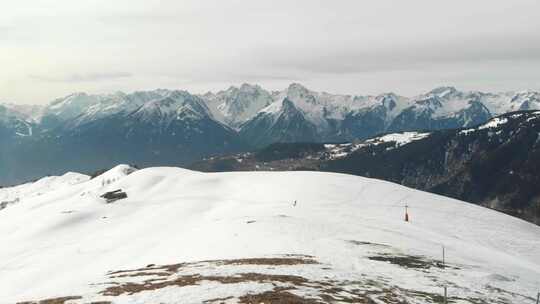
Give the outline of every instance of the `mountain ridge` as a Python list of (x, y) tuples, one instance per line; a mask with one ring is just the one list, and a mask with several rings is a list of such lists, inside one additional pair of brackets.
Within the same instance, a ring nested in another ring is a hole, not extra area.
[[(532, 91), (513, 93), (485, 93), (473, 91), (462, 92), (452, 87), (440, 87), (414, 97), (405, 97), (392, 93), (358, 96), (313, 91), (298, 83), (292, 83), (284, 90), (270, 92), (257, 85), (245, 84), (215, 93), (192, 94), (187, 91), (160, 89), (127, 93), (96, 94), (76, 93), (55, 100), (45, 107), (0, 106), (0, 142), (5, 148), (0, 153), (0, 164), (4, 169), (0, 174), (0, 183), (11, 184), (50, 174), (56, 174), (73, 169), (89, 172), (118, 163), (136, 163), (142, 166), (169, 165), (186, 165), (205, 157), (257, 149), (276, 142), (342, 142), (368, 138), (388, 132), (449, 129), (467, 127), (483, 123), (496, 115), (516, 109), (540, 109), (540, 93)], [(69, 152), (71, 148), (81, 154), (81, 158)], [(94, 161), (84, 162), (82, 155)]]
[[(423, 105), (432, 110), (446, 106), (455, 106), (457, 101), (478, 101), (483, 103), (492, 116), (518, 110), (533, 110), (540, 107), (540, 92), (530, 90), (501, 92), (497, 93), (474, 91), (460, 91), (451, 86), (443, 86), (435, 88), (425, 93), (408, 97), (389, 92), (376, 95), (358, 95), (334, 94), (309, 90), (300, 83), (291, 83), (286, 89), (279, 91), (272, 91), (266, 90), (259, 85), (245, 83), (237, 87), (233, 86), (215, 93), (210, 91), (204, 94), (194, 94), (181, 90), (158, 89), (146, 91), (135, 91), (131, 93), (118, 92), (105, 94), (90, 94), (82, 92), (77, 92), (58, 98), (43, 106), (35, 105), (19, 105), (4, 103), (0, 103), (14, 112), (29, 116), (37, 116), (36, 120), (40, 120), (43, 116), (50, 115), (60, 116), (66, 119), (72, 119), (75, 115), (64, 114), (61, 110), (78, 114), (90, 114), (84, 112), (90, 110), (103, 112), (112, 108), (103, 107), (96, 110), (95, 106), (113, 104), (115, 100), (120, 103), (132, 104), (136, 106), (146, 102), (182, 92), (201, 98), (206, 105), (218, 105), (210, 109), (214, 115), (219, 111), (234, 116), (242, 116), (242, 108), (230, 109), (237, 103), (245, 107), (253, 106), (255, 96), (262, 95), (264, 101), (255, 106), (256, 110), (251, 109), (249, 115), (233, 122), (225, 123), (234, 125), (246, 121), (274, 102), (280, 103), (283, 99), (287, 97), (308, 114), (315, 115), (310, 107), (323, 106), (334, 106), (336, 111), (326, 108), (327, 112), (333, 114), (332, 118), (343, 118), (344, 111), (352, 112), (367, 109), (373, 106), (381, 105), (393, 99), (395, 108), (397, 99), (407, 99), (399, 102), (407, 107)], [(455, 113), (457, 109), (445, 109), (449, 112), (438, 113), (438, 116), (447, 116)], [(321, 108), (315, 109), (321, 113)], [(234, 119), (238, 117), (229, 117)]]

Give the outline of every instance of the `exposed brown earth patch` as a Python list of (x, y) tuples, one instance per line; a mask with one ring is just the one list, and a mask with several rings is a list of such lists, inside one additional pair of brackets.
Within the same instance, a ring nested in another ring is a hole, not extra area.
[[(443, 299), (441, 294), (407, 289), (392, 285), (388, 278), (380, 277), (373, 279), (364, 278), (357, 280), (338, 279), (333, 275), (318, 274), (316, 278), (300, 275), (297, 267), (287, 267), (297, 265), (304, 265), (302, 273), (311, 273), (311, 270), (331, 270), (330, 265), (320, 264), (313, 256), (295, 255), (284, 255), (279, 257), (218, 260), (161, 265), (150, 264), (143, 268), (110, 272), (108, 276), (112, 281), (99, 284), (92, 284), (103, 298), (93, 297), (96, 301), (90, 303), (79, 296), (74, 296), (18, 303), (19, 304), (67, 304), (72, 302), (79, 304), (115, 304), (111, 297), (136, 295), (146, 291), (157, 291), (169, 287), (203, 286), (209, 283), (222, 291), (219, 297), (200, 301), (205, 304), (220, 304), (232, 300), (244, 304), (248, 303), (257, 304), (312, 304), (335, 303), (352, 303), (375, 304), (380, 303), (407, 304), (412, 302), (431, 303), (442, 303)], [(381, 254), (369, 258), (376, 261), (392, 263), (401, 267), (425, 270), (431, 267), (439, 267), (436, 261), (419, 256)], [(484, 304), (491, 303), (503, 304), (512, 303), (501, 297), (493, 299), (448, 297), (448, 303), (458, 303)], [(258, 286), (255, 292), (248, 292), (244, 295), (232, 294), (228, 292), (236, 289), (234, 284), (246, 284), (242, 286)], [(251, 265), (262, 267), (241, 267), (235, 271), (235, 267), (225, 267), (223, 273), (219, 273), (221, 266), (242, 266)], [(504, 294), (505, 291), (491, 288), (499, 294)], [(357, 245), (374, 245), (363, 242)], [(517, 294), (507, 293), (515, 298)], [(452, 286), (456, 288), (464, 289), (458, 286)]]
[(311, 258), (301, 258), (289, 257), (287, 258), (258, 258), (236, 259), (231, 260), (209, 261), (210, 262), (214, 262), (220, 265), (253, 265), (276, 266), (282, 266), (286, 265), (289, 266), (293, 265), (312, 264), (318, 264), (318, 262)]
[(131, 276), (140, 276), (147, 275), (148, 271), (165, 271), (166, 273), (155, 272), (156, 275), (166, 275), (178, 272), (182, 268), (195, 266), (201, 264), (213, 264), (217, 266), (226, 265), (249, 265), (272, 266), (286, 266), (308, 264), (319, 264), (310, 256), (287, 255), (287, 257), (279, 258), (250, 258), (240, 259), (218, 260), (212, 260), (190, 263), (182, 263), (166, 265), (157, 265), (151, 264), (146, 267), (132, 270), (120, 270), (107, 273), (110, 278), (116, 275), (129, 276), (123, 274), (132, 273), (137, 273), (141, 275), (128, 275)]
[(364, 241), (350, 240), (346, 241), (352, 244), (360, 246), (363, 245), (373, 246), (382, 247), (391, 247), (389, 246), (384, 244), (368, 242)]
[(170, 274), (171, 273), (161, 272), (136, 272), (132, 273), (126, 273), (117, 275), (109, 276), (111, 278), (117, 278), (132, 277), (151, 276), (169, 276)]
[(233, 284), (249, 282), (264, 283), (276, 283), (274, 282), (293, 284), (291, 285), (300, 286), (308, 282), (308, 280), (300, 276), (284, 275), (276, 275), (256, 273), (242, 273), (234, 276), (212, 276), (190, 275), (181, 276), (171, 280), (163, 281), (148, 280), (141, 283), (134, 283), (130, 282), (126, 283), (116, 283), (116, 285), (107, 288), (100, 294), (107, 296), (118, 296), (124, 294), (130, 295), (144, 291), (161, 289), (172, 286), (181, 287), (197, 285), (204, 281), (218, 282), (222, 284)]
[(245, 295), (239, 298), (239, 303), (246, 304), (257, 304), (261, 303), (270, 304), (321, 304), (325, 303), (314, 299), (302, 297), (286, 291), (274, 290), (262, 293), (256, 294), (251, 294)]
[(68, 301), (71, 300), (77, 300), (83, 298), (79, 296), (65, 296), (67, 297), (62, 297), (46, 299), (37, 301), (33, 301), (19, 302), (16, 304), (63, 304)]
[(227, 296), (229, 297), (217, 298), (211, 299), (203, 301), (204, 304), (220, 303), (224, 303), (224, 301), (235, 298), (232, 296)]
[(448, 264), (444, 264), (440, 261), (430, 259), (422, 256), (406, 255), (398, 255), (382, 254), (375, 256), (369, 256), (368, 259), (382, 262), (386, 262), (406, 268), (416, 269), (427, 270), (433, 267), (442, 269), (446, 268), (459, 270), (460, 268)]

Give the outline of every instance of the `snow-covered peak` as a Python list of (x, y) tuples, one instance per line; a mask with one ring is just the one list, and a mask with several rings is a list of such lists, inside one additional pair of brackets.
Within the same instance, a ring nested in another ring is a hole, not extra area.
[(171, 92), (170, 90), (160, 89), (155, 89), (157, 90), (145, 91), (136, 91), (127, 95), (126, 98), (130, 100), (132, 102), (140, 105), (145, 103), (146, 102), (157, 99), (167, 96)]
[(519, 110), (536, 110), (540, 109), (540, 92), (530, 91), (527, 91), (523, 92), (517, 93), (512, 97), (511, 102), (519, 104)]
[(138, 170), (138, 169), (126, 164), (121, 164), (112, 168), (98, 176), (93, 179), (95, 179), (99, 181), (103, 180), (106, 181), (115, 181), (124, 177)]
[(292, 101), (298, 106), (308, 112), (309, 107), (316, 107), (321, 105), (320, 98), (319, 99), (320, 93), (310, 91), (305, 87), (298, 83), (292, 83), (283, 93), (288, 99)]
[(362, 96), (357, 96), (333, 94), (322, 92), (311, 91), (302, 85), (297, 83), (293, 83), (285, 90), (280, 92), (274, 96), (274, 100), (280, 102), (286, 98), (292, 102), (296, 107), (302, 111), (307, 120), (320, 127), (324, 127), (327, 119), (343, 119), (346, 115), (352, 111), (371, 106), (373, 103), (373, 98)]
[(416, 111), (420, 113), (428, 113), (434, 118), (443, 118), (454, 117), (476, 106), (475, 103), (480, 103), (484, 106), (479, 108), (487, 109), (482, 100), (487, 99), (487, 95), (479, 92), (462, 92), (453, 87), (439, 87), (425, 94), (420, 95), (412, 99), (412, 104)]
[(294, 106), (308, 122), (316, 128), (319, 133), (324, 134), (328, 134), (341, 131), (330, 130), (335, 126), (335, 121), (343, 120), (347, 117), (357, 115), (361, 117), (371, 110), (377, 113), (374, 115), (388, 123), (404, 109), (410, 105), (409, 99), (392, 93), (383, 94), (378, 96), (359, 96), (336, 94), (312, 91), (297, 83), (292, 83), (289, 87), (282, 91), (273, 94), (273, 98), (274, 102), (259, 111), (265, 116), (272, 115), (276, 116), (281, 115), (282, 111), (283, 101), (286, 99), (291, 102)]
[(210, 115), (206, 106), (201, 99), (184, 91), (160, 89), (149, 91), (138, 91), (128, 94), (121, 92), (117, 92), (112, 94), (92, 95), (84, 93), (76, 93), (54, 101), (45, 109), (45, 115), (52, 115), (63, 121), (67, 121), (72, 125), (78, 125), (115, 114), (121, 114), (126, 115), (137, 112), (143, 115), (145, 119), (151, 119), (152, 117), (161, 118), (169, 115), (173, 113), (186, 112), (190, 112), (190, 116), (203, 116)]
[(129, 175), (137, 171), (137, 169), (129, 165), (124, 164), (120, 164), (91, 179), (84, 183), (83, 191), (79, 191), (79, 195), (83, 197), (88, 197), (97, 198), (104, 192), (109, 191), (116, 190), (117, 184), (119, 182)]
[(394, 93), (385, 93), (375, 97), (375, 103), (376, 105), (380, 104), (385, 107), (388, 111), (388, 119), (391, 119), (395, 117), (405, 109), (411, 105), (411, 99), (398, 95)]
[(255, 93), (260, 91), (263, 90), (260, 86), (255, 84), (255, 85), (250, 84), (246, 83), (243, 83), (239, 88), (240, 91), (248, 93)]
[(164, 97), (166, 98), (155, 99), (145, 103), (139, 108), (135, 114), (145, 114), (144, 117), (153, 118), (155, 117), (149, 117), (152, 116), (157, 115), (157, 117), (161, 117), (170, 115), (171, 113), (176, 112), (180, 104), (178, 101), (169, 97)]
[(80, 120), (89, 120), (124, 111), (132, 111), (139, 107), (145, 103), (150, 101), (168, 96), (174, 91), (159, 89), (151, 91), (138, 91), (128, 94), (119, 91), (111, 94), (98, 94), (76, 93), (52, 101), (45, 109), (44, 115), (53, 115), (62, 120), (68, 120), (76, 118)]
[(33, 133), (33, 119), (24, 114), (14, 110), (8, 106), (0, 105), (0, 131), (4, 130), (8, 130), (8, 136), (23, 136), (21, 137), (31, 136)]
[(293, 112), (297, 113), (299, 110), (294, 102), (287, 97), (286, 97), (282, 100), (278, 100), (269, 105), (261, 110), (260, 113), (270, 114), (277, 118), (279, 115), (286, 114), (289, 112)]
[(56, 99), (51, 102), (47, 108), (47, 110), (52, 111), (59, 111), (55, 113), (61, 113), (61, 111), (64, 111), (80, 109), (89, 104), (96, 102), (96, 98), (83, 92), (76, 92), (61, 98)]
[(138, 119), (145, 121), (156, 123), (167, 123), (174, 119), (183, 119), (187, 118), (196, 119), (200, 119), (206, 117), (212, 117), (210, 112), (203, 100), (196, 96), (192, 95), (185, 91), (169, 91), (164, 94), (166, 96), (151, 100), (146, 102), (136, 110), (133, 114)]
[(64, 121), (76, 118), (88, 111), (92, 114), (95, 114), (101, 112), (117, 102), (121, 99), (118, 95), (92, 95), (85, 93), (74, 93), (62, 98), (59, 98), (51, 102), (45, 109), (43, 115), (46, 116), (53, 116)]
[(244, 83), (238, 88), (233, 86), (226, 90), (214, 94), (210, 92), (202, 96), (213, 115), (216, 119), (232, 127), (236, 127), (252, 118), (262, 109), (270, 104), (273, 100), (271, 94), (257, 85), (253, 85)]
[(443, 108), (443, 106), (444, 100), (438, 96), (429, 94), (430, 95), (425, 95), (418, 98), (414, 100), (414, 107), (417, 112), (424, 112), (433, 113), (437, 110)]
[(313, 93), (304, 86), (299, 83), (291, 83), (286, 90), (287, 94), (288, 95), (292, 97), (296, 96), (297, 97), (301, 97), (312, 94)]
[(428, 94), (435, 95), (441, 98), (445, 98), (447, 97), (455, 94), (459, 92), (458, 91), (455, 87), (449, 86), (440, 86), (442, 87), (438, 87), (430, 91)]

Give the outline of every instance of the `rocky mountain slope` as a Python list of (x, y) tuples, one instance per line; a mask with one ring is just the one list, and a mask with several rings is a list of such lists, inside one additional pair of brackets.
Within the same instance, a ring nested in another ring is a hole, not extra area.
[(346, 173), (388, 180), (411, 187), (445, 195), (492, 208), (540, 224), (540, 176), (540, 111), (522, 111), (501, 115), (475, 127), (464, 129), (390, 134), (365, 140), (342, 144), (286, 144), (272, 145), (255, 153), (246, 153), (223, 157), (215, 157), (194, 164), (192, 168), (208, 171), (261, 170), (317, 170)]
[(276, 142), (339, 142), (370, 138), (380, 133), (468, 127), (483, 123), (495, 115), (515, 110), (540, 109), (540, 94), (536, 92), (484, 93), (480, 92), (463, 92), (451, 87), (441, 87), (421, 95), (409, 98), (390, 93), (373, 96), (351, 96), (312, 91), (296, 83), (281, 91), (271, 92), (256, 85), (246, 84), (215, 93), (195, 95), (185, 91), (160, 89), (149, 91), (97, 95), (76, 93), (55, 100), (43, 107), (7, 104), (0, 106), (0, 142), (3, 148), (0, 154), (0, 184), (12, 184), (48, 174), (58, 174), (70, 170), (90, 172), (119, 162), (136, 163), (141, 166), (166, 165), (184, 165), (208, 156), (251, 150)]
[[(13, 303), (115, 304), (124, 303), (310, 303), (443, 303), (444, 286), (448, 291), (448, 303), (480, 304), (534, 303), (540, 276), (540, 227), (488, 209), (378, 180), (342, 174), (313, 172), (241, 172), (208, 174), (176, 168), (149, 168), (137, 171), (127, 166), (118, 166), (94, 178), (74, 173), (45, 179), (13, 189), (0, 189), (0, 196), (18, 197), (18, 201), (0, 210), (0, 303)], [(99, 195), (118, 189), (124, 191), (128, 197), (109, 204)], [(404, 222), (405, 204), (409, 206), (409, 222)], [(442, 246), (446, 252), (443, 264)]]

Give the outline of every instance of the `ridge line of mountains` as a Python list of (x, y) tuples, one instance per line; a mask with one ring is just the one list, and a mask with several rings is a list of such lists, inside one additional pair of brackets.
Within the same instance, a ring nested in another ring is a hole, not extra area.
[(540, 109), (540, 92), (531, 91), (500, 93), (464, 92), (451, 87), (441, 87), (411, 98), (389, 93), (373, 96), (354, 96), (312, 91), (294, 82), (286, 90), (272, 92), (255, 85), (245, 84), (222, 91), (197, 95), (185, 91), (160, 89), (149, 91), (95, 95), (76, 93), (53, 101), (45, 106), (0, 105), (0, 184), (11, 184), (51, 174), (57, 174), (69, 171), (90, 172), (119, 163), (133, 163), (142, 167), (161, 165), (186, 165), (210, 156), (249, 151), (279, 142), (317, 142), (332, 143), (366, 139), (384, 133), (424, 130), (432, 131), (477, 126), (498, 115), (514, 111)]

